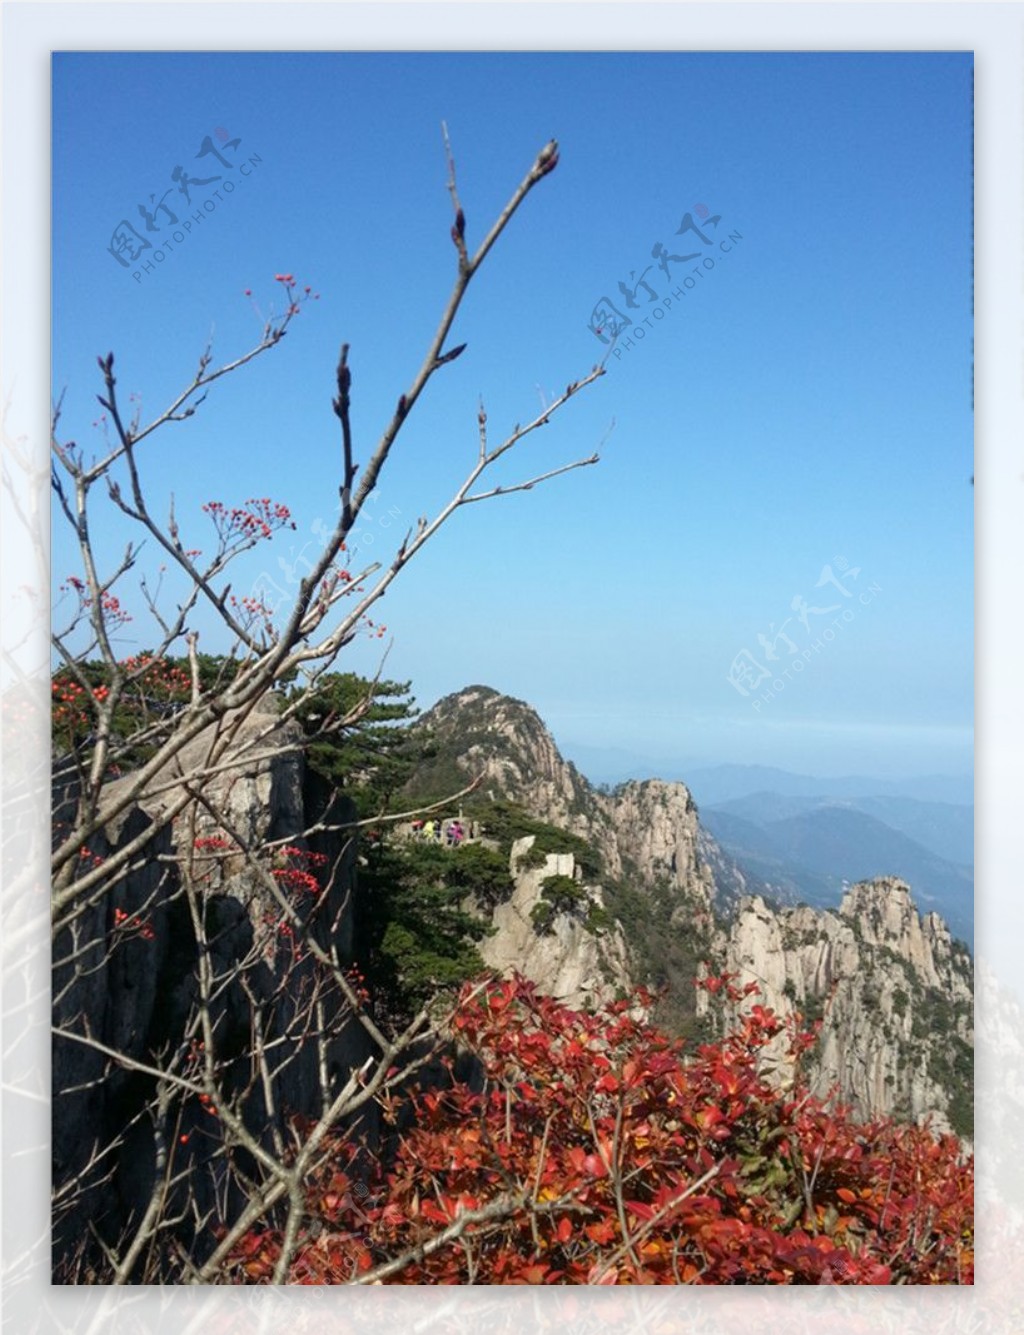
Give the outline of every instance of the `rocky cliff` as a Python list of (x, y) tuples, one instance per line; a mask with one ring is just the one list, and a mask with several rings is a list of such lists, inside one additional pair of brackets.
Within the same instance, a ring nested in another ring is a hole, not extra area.
[(929, 1114), (937, 1128), (972, 1135), (970, 1096), (973, 1038), (973, 963), (965, 947), (953, 941), (945, 924), (936, 914), (918, 915), (908, 885), (894, 878), (881, 878), (851, 887), (837, 911), (805, 908), (771, 908), (758, 896), (741, 901), (734, 919), (717, 930), (715, 945), (727, 970), (737, 973), (740, 986), (754, 980), (762, 990), (758, 1000), (785, 1016), (797, 1009), (809, 1019), (822, 1018), (821, 1038), (813, 1060), (814, 1092), (823, 1094), (835, 1084), (860, 1116), (887, 1115), (914, 1122)]
[[(97, 1042), (55, 1036), (52, 1059), (54, 1184), (58, 1191), (81, 1174), (84, 1185), (72, 1210), (55, 1210), (54, 1257), (69, 1253), (90, 1219), (113, 1241), (128, 1218), (144, 1210), (152, 1188), (156, 1154), (146, 1109), (154, 1100), (154, 1080), (131, 1063), (152, 1069), (186, 1047), (199, 1003), (199, 953), (206, 951), (213, 979), (208, 1007), (228, 1093), (237, 1095), (242, 1116), (257, 1135), (268, 1138), (294, 1112), (316, 1113), (320, 1106), (319, 1058), (312, 1045), (302, 1043), (298, 1017), (311, 981), (312, 960), (297, 961), (280, 932), (281, 909), (232, 838), (257, 850), (274, 841), (294, 841), (329, 867), (330, 886), (311, 929), (323, 944), (335, 941), (343, 959), (351, 954), (355, 848), (342, 833), (326, 833), (307, 841), (302, 832), (315, 824), (334, 825), (353, 818), (351, 804), (333, 799), (306, 768), (299, 725), (279, 723), (276, 703), (269, 699), (244, 718), (226, 720), (231, 742), (206, 784), (206, 805), (171, 825), (158, 821), (181, 791), (170, 773), (90, 842), (89, 856), (98, 862), (152, 830), (131, 871), (88, 911), (56, 935), (53, 944), (54, 1027)], [(175, 1153), (191, 1163), (188, 1188), (199, 1210), (209, 1212), (228, 1186), (216, 1126), (195, 1100), (185, 1109)], [(343, 1082), (368, 1051), (361, 1029), (341, 1016), (329, 1029), (324, 1056), (333, 1082)], [(263, 1083), (253, 1081), (252, 1039), (257, 1012), (265, 1016), (264, 1037), (270, 1057), (273, 1112), (267, 1109)], [(180, 776), (203, 770), (215, 741), (212, 728), (180, 753)], [(204, 919), (202, 947), (191, 912), (198, 904)], [(54, 798), (57, 823), (70, 793)], [(110, 792), (132, 781), (130, 774), (110, 785)], [(122, 1061), (109, 1061), (104, 1049), (121, 1055)], [(109, 1146), (119, 1146), (111, 1168)]]
[[(611, 792), (598, 791), (563, 757), (532, 707), (479, 685), (447, 697), (425, 715), (421, 727), (432, 739), (433, 755), (416, 778), (416, 793), (436, 799), (479, 776), (478, 809), (499, 798), (518, 803), (533, 816), (574, 833), (599, 853), (602, 869), (601, 903), (620, 929), (624, 952), (617, 955), (617, 979), (656, 984), (669, 990), (661, 1021), (692, 1037), (715, 1034), (727, 1020), (693, 989), (693, 979), (707, 967), (730, 970), (761, 987), (760, 1001), (785, 1014), (798, 1009), (810, 1020), (823, 1019), (820, 1047), (812, 1061), (816, 1088), (822, 1093), (834, 1085), (860, 1115), (891, 1114), (909, 1121), (931, 1115), (936, 1126), (972, 1134), (973, 967), (970, 955), (934, 912), (920, 918), (906, 883), (887, 877), (851, 887), (836, 910), (780, 906), (739, 870), (702, 826), (686, 785), (655, 780), (628, 783)], [(557, 944), (539, 941), (528, 923), (538, 886), (522, 886), (523, 904), (496, 914), (487, 959), (497, 967), (536, 966), (540, 978), (580, 985), (595, 976), (592, 943), (563, 925)]]
[(685, 784), (655, 780), (627, 783), (611, 794), (597, 791), (559, 752), (549, 731), (531, 706), (482, 686), (475, 686), (444, 698), (423, 716), (419, 726), (432, 740), (433, 755), (421, 768), (410, 788), (410, 795), (435, 799), (465, 786), (470, 779), (479, 778), (478, 803), (502, 798), (519, 803), (535, 817), (584, 838), (600, 855), (606, 875), (615, 880), (625, 873), (647, 884), (663, 882), (707, 910), (717, 892), (709, 857), (712, 847), (724, 866), (727, 860), (700, 827), (695, 804)]
[(620, 925), (608, 915), (601, 886), (586, 883), (584, 873), (571, 852), (547, 854), (541, 859), (531, 858), (535, 836), (526, 836), (512, 844), (511, 865), (515, 888), (511, 897), (493, 911), (494, 934), (478, 947), (486, 965), (500, 974), (517, 970), (536, 983), (541, 991), (576, 1007), (598, 1004), (631, 987), (627, 946)]

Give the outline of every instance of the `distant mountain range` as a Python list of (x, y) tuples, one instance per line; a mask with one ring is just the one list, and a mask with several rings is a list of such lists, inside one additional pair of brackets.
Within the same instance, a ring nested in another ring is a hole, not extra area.
[[(940, 912), (954, 934), (973, 948), (972, 808), (919, 802), (891, 797), (865, 797), (856, 802), (794, 797), (766, 791), (721, 804), (699, 807), (701, 822), (744, 872), (766, 883), (782, 902), (802, 901), (816, 906), (833, 907), (840, 901), (846, 884), (886, 874), (896, 876), (915, 886), (915, 897), (922, 910)], [(937, 847), (965, 858), (963, 864), (938, 854)]]
[(712, 810), (745, 820), (761, 827), (802, 816), (817, 810), (850, 810), (866, 814), (893, 830), (900, 832), (939, 858), (966, 868), (974, 867), (974, 807), (941, 802), (927, 802), (899, 796), (874, 795), (855, 798), (790, 796), (776, 792), (757, 792), (741, 798), (701, 807), (702, 814)]
[(846, 800), (883, 797), (898, 797), (923, 802), (963, 806), (973, 806), (973, 775), (926, 775), (895, 779), (858, 775), (829, 778), (806, 775), (768, 766), (732, 764), (709, 765), (699, 760), (658, 761), (629, 750), (572, 744), (566, 746), (566, 754), (592, 783), (608, 786), (631, 780), (656, 776), (669, 781), (682, 781), (687, 785), (699, 805), (719, 805), (755, 794), (769, 792), (782, 796)]

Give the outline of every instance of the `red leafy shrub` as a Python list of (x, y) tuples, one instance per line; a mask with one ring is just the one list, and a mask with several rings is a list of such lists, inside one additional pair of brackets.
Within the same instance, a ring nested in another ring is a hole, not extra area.
[[(290, 1282), (308, 1284), (362, 1282), (453, 1284), (937, 1284), (973, 1282), (973, 1160), (964, 1160), (958, 1140), (886, 1121), (857, 1124), (845, 1109), (809, 1096), (800, 1073), (800, 1056), (815, 1037), (789, 1025), (790, 1081), (769, 1085), (760, 1072), (759, 1052), (787, 1028), (774, 1012), (754, 1004), (725, 1040), (690, 1053), (648, 1024), (650, 997), (643, 993), (592, 1013), (569, 1010), (518, 977), (465, 991), (454, 1021), (456, 1039), (477, 1061), (477, 1077), (418, 1092), (412, 1128), (396, 1133), (396, 1146), (373, 1182), (357, 1180), (355, 1147), (337, 1140), (307, 1183), (307, 1213), (286, 1271)], [(281, 1253), (282, 1233), (270, 1229), (245, 1235), (228, 1260), (236, 1282), (267, 1282)], [(744, 996), (724, 978), (707, 981), (739, 1001)], [(384, 1099), (386, 1117), (400, 1111)]]

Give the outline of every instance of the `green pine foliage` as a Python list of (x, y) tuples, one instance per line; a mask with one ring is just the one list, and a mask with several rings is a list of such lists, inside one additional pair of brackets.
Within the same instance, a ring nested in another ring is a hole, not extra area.
[[(489, 847), (469, 843), (456, 849), (392, 834), (385, 817), (409, 806), (407, 787), (413, 774), (430, 759), (430, 738), (408, 726), (418, 713), (408, 684), (385, 680), (372, 683), (350, 672), (327, 675), (313, 695), (302, 703), (298, 715), (307, 734), (306, 761), (315, 774), (352, 799), (362, 821), (381, 820), (361, 836), (355, 915), (360, 966), (379, 1005), (397, 1019), (408, 1019), (429, 999), (458, 985), (484, 968), (476, 945), (490, 930), (473, 908), (490, 908), (507, 898), (512, 890), (507, 857)], [(346, 728), (338, 725), (363, 703), (362, 717)]]
[(549, 934), (555, 919), (560, 915), (572, 915), (589, 905), (589, 897), (583, 887), (570, 876), (554, 875), (545, 878), (540, 887), (540, 897), (531, 910), (531, 919), (539, 934)]
[[(422, 760), (422, 748), (406, 726), (418, 713), (414, 698), (409, 694), (410, 684), (386, 680), (373, 683), (353, 673), (333, 673), (324, 677), (313, 694), (304, 699), (297, 712), (307, 736), (306, 759), (312, 770), (353, 800), (361, 818), (368, 819), (388, 812), (396, 795)], [(365, 702), (365, 713), (355, 722), (343, 728), (341, 722)]]
[[(472, 869), (484, 866), (479, 857), (463, 862), (467, 848), (449, 849), (426, 841), (381, 839), (369, 845), (364, 866), (360, 868), (356, 909), (356, 934), (362, 949), (361, 963), (371, 991), (397, 1020), (409, 1020), (426, 1001), (483, 971), (483, 963), (475, 944), (492, 930), (464, 905), (473, 883)], [(493, 866), (481, 872), (491, 894), (499, 883)]]
[(702, 964), (711, 958), (711, 937), (708, 929), (698, 923), (697, 914), (688, 914), (686, 903), (677, 891), (663, 881), (642, 890), (637, 888), (635, 872), (627, 867), (624, 879), (605, 882), (605, 900), (609, 914), (621, 923), (626, 941), (642, 982), (657, 994), (655, 1013), (658, 1023), (677, 1036), (697, 1042), (710, 1038), (710, 1022), (697, 1014), (696, 992), (693, 984)]

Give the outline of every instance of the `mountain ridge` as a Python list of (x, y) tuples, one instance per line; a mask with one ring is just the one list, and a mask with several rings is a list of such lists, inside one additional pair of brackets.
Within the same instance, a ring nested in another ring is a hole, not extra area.
[(931, 853), (957, 866), (972, 868), (974, 859), (974, 807), (969, 805), (920, 801), (916, 799), (881, 795), (854, 798), (840, 797), (831, 794), (822, 796), (796, 796), (765, 790), (720, 803), (705, 804), (700, 808), (704, 814), (713, 811), (740, 817), (766, 828), (773, 821), (784, 819), (826, 807), (852, 808), (873, 817), (889, 827), (906, 835)]
[[(703, 969), (725, 969), (759, 983), (767, 1002), (784, 1014), (800, 1009), (823, 1020), (820, 1076), (834, 1081), (862, 1115), (895, 1111), (910, 1119), (931, 1116), (939, 1126), (970, 1135), (969, 1065), (973, 976), (969, 952), (953, 940), (946, 922), (934, 913), (919, 914), (908, 884), (895, 875), (877, 875), (844, 890), (840, 903), (825, 908), (779, 903), (769, 884), (732, 858), (702, 822), (693, 793), (684, 782), (659, 779), (630, 780), (611, 791), (598, 791), (559, 751), (550, 732), (531, 705), (476, 685), (446, 696), (423, 714), (417, 724), (432, 750), (405, 797), (438, 801), (479, 777), (477, 788), (464, 802), (466, 813), (477, 812), (486, 835), (488, 803), (512, 801), (543, 821), (571, 832), (600, 852), (599, 903), (627, 943), (624, 964), (632, 982), (663, 986), (674, 1029), (690, 1038), (711, 1037), (724, 1018), (696, 1002), (693, 984)], [(496, 953), (510, 965), (520, 942)], [(537, 899), (524, 901), (517, 919), (525, 921)], [(574, 976), (560, 957), (561, 976)]]

